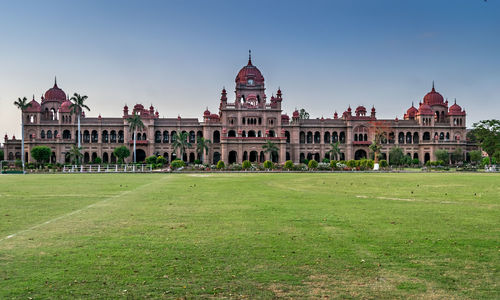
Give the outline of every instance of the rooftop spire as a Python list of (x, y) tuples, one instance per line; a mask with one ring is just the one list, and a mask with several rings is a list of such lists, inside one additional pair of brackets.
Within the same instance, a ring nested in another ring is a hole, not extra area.
[(55, 75), (55, 80), (54, 87), (57, 87), (57, 78)]
[(251, 50), (249, 50), (249, 56), (248, 65), (252, 65), (251, 58)]
[(434, 81), (433, 79), (432, 86), (432, 91), (435, 92)]

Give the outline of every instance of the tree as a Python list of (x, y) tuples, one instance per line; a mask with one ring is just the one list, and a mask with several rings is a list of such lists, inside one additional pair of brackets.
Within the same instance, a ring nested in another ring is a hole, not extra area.
[(456, 163), (463, 162), (463, 152), (462, 148), (458, 147), (452, 152), (451, 156), (453, 163), (458, 164)]
[(71, 97), (72, 104), (70, 106), (71, 113), (77, 115), (78, 136), (77, 141), (78, 139), (78, 148), (81, 148), (81, 135), (80, 122), (80, 118), (84, 109), (85, 109), (90, 112), (90, 108), (84, 103), (87, 98), (88, 100), (88, 96), (84, 95), (82, 97), (79, 93), (74, 93), (73, 97)]
[(130, 117), (126, 119), (129, 124), (130, 131), (133, 132), (133, 162), (136, 163), (136, 147), (137, 131), (142, 131), (145, 127), (144, 123), (142, 121), (141, 116), (136, 113), (135, 113)]
[(3, 160), (4, 160), (4, 151), (0, 149), (0, 161)]
[(271, 157), (271, 161), (274, 155), (276, 155), (279, 150), (279, 148), (273, 142), (268, 140), (265, 145), (262, 146), (262, 147), (264, 150), (264, 152), (269, 153)]
[(482, 154), (481, 151), (477, 150), (474, 150), (469, 152), (470, 159), (473, 164), (476, 164), (480, 162), (482, 158)]
[(300, 109), (299, 114), (299, 118), (302, 119), (309, 119), (310, 117), (309, 113), (304, 109), (302, 109), (304, 108)]
[(83, 155), (81, 152), (82, 148), (75, 145), (74, 144), (68, 153), (68, 154), (72, 163), (74, 163), (78, 164)]
[(52, 152), (50, 148), (46, 146), (36, 146), (31, 149), (31, 154), (34, 159), (39, 163), (44, 164), (42, 163), (47, 162), (50, 160), (51, 154)]
[(382, 143), (386, 142), (388, 138), (388, 133), (390, 129), (390, 124), (386, 121), (374, 121), (370, 122), (371, 127), (370, 128), (373, 133), (374, 137), (373, 143), (369, 146), (370, 150), (374, 153), (374, 163), (378, 163), (379, 154), (382, 147)]
[(130, 150), (125, 146), (120, 146), (116, 148), (115, 148), (113, 152), (116, 157), (118, 158), (118, 162), (121, 163), (123, 163), (125, 158), (126, 158), (130, 156)]
[[(27, 108), (31, 107), (31, 103), (28, 103), (26, 97), (21, 98), (23, 99), (19, 98), (14, 103), (15, 106), (22, 111), (26, 110)], [(22, 133), (21, 131), (22, 139), (22, 146), (21, 144), (22, 153), (21, 157), (22, 161), (22, 166), (23, 172), (24, 174), (25, 164), (24, 144), (24, 118), (22, 115), (21, 121), (21, 125)], [(3, 160), (3, 156), (2, 154), (2, 158)]]
[(332, 159), (338, 160), (337, 159), (340, 154), (340, 150), (339, 145), (340, 144), (338, 141), (335, 143), (331, 143), (330, 146), (330, 150), (326, 153), (330, 153), (329, 154)]
[(449, 153), (445, 150), (440, 149), (435, 151), (435, 154), (437, 161), (443, 161), (446, 166), (449, 162)]
[(200, 156), (202, 163), (203, 161), (203, 153), (207, 154), (208, 156), (209, 146), (211, 142), (211, 141), (202, 137), (198, 137), (197, 142), (197, 144), (196, 148), (197, 152)]
[(183, 161), (184, 153), (187, 151), (185, 150), (192, 147), (192, 145), (188, 140), (188, 133), (186, 132), (179, 132), (181, 133), (176, 133), (175, 137), (175, 141), (173, 143), (173, 147), (175, 152), (178, 148), (180, 151), (180, 157)]
[(398, 147), (392, 147), (389, 153), (389, 163), (392, 165), (396, 165), (398, 166), (404, 163), (403, 158), (404, 160), (404, 154), (402, 149)]
[(312, 159), (308, 162), (308, 168), (311, 169), (316, 169), (318, 166), (318, 162), (316, 160)]
[(246, 160), (242, 162), (242, 168), (245, 170), (247, 170), (251, 168), (252, 166), (251, 162), (248, 160)]
[(492, 158), (495, 152), (500, 151), (500, 120), (493, 119), (489, 120), (483, 120), (479, 122), (473, 124), (473, 134), (476, 138), (480, 145), (483, 151), (487, 153), (489, 160), (491, 166), (492, 162)]

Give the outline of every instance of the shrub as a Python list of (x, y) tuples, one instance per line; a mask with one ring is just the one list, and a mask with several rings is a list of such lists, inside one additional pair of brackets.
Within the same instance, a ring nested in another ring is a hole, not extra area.
[(316, 160), (312, 159), (308, 162), (308, 168), (311, 169), (316, 169), (318, 166), (318, 162)]
[(150, 156), (149, 156), (145, 159), (145, 163), (148, 164), (155, 164), (157, 160), (157, 157), (154, 155)]
[(116, 158), (117, 156), (118, 160), (118, 163), (123, 163), (125, 158), (126, 158), (130, 156), (130, 150), (125, 146), (120, 146), (116, 148), (115, 148), (113, 152)]
[(199, 164), (197, 165), (202, 164), (201, 160), (197, 159), (195, 161), (194, 159), (194, 164)]
[(482, 155), (481, 151), (477, 150), (474, 150), (469, 152), (470, 159), (473, 164), (476, 164), (480, 162), (482, 157)]
[(304, 159), (302, 163), (306, 165), (307, 166), (309, 162), (309, 160), (308, 159)]
[(93, 161), (94, 164), (101, 164), (102, 163), (102, 159), (100, 157), (96, 157)]
[(179, 159), (177, 159), (171, 162), (171, 168), (175, 170), (181, 168), (181, 167), (185, 167), (185, 162)]
[(18, 159), (15, 161), (15, 165), (17, 168), (21, 168), (22, 166), (22, 160)]
[(367, 161), (366, 159), (366, 166), (367, 170), (373, 170), (374, 166), (374, 161), (372, 159), (368, 159)]
[(330, 163), (330, 159), (326, 158), (325, 158), (321, 161), (324, 163), (330, 164), (328, 163)]
[(224, 169), (225, 167), (225, 163), (221, 160), (219, 161), (218, 161), (217, 165), (217, 169)]
[(246, 161), (243, 161), (242, 165), (242, 169), (247, 170), (251, 168), (252, 166), (251, 162), (248, 160), (244, 160)]
[(330, 163), (330, 167), (333, 169), (337, 169), (337, 164), (339, 162), (335, 160), (331, 160)]
[(264, 168), (267, 169), (273, 169), (273, 163), (271, 161), (267, 160), (263, 163)]
[(48, 162), (50, 158), (51, 154), (51, 150), (49, 147), (45, 146), (36, 146), (31, 149), (31, 154), (34, 159), (38, 162), (43, 164), (44, 162)]
[(357, 164), (355, 160), (350, 160), (346, 162), (346, 166), (350, 168), (355, 168)]
[(390, 150), (389, 157), (389, 163), (392, 165), (396, 165), (398, 166), (403, 164), (404, 162), (405, 156), (402, 149), (398, 147), (394, 147)]
[(242, 165), (240, 164), (234, 163), (228, 166), (228, 168), (229, 170), (234, 171), (241, 171), (242, 169)]
[(449, 160), (449, 153), (445, 150), (440, 149), (435, 151), (435, 154), (437, 161), (442, 161), (446, 163), (447, 164)]
[(380, 167), (385, 168), (389, 167), (388, 166), (388, 164), (387, 160), (380, 160), (379, 163)]
[(288, 170), (292, 170), (294, 168), (294, 164), (292, 160), (287, 160), (284, 165), (284, 168)]
[(412, 165), (419, 165), (420, 163), (419, 159), (418, 158), (414, 158), (412, 161)]
[(325, 162), (320, 162), (322, 163), (318, 163), (317, 169), (323, 171), (331, 170), (330, 169), (330, 164)]
[(159, 156), (157, 157), (156, 158), (156, 163), (160, 165), (160, 167), (164, 166), (167, 162), (167, 161), (163, 156)]

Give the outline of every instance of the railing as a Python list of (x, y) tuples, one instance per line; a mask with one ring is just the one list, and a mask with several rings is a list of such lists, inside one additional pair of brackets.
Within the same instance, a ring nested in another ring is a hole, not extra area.
[(95, 165), (91, 164), (89, 165), (64, 165), (62, 172), (65, 173), (141, 173), (152, 172), (152, 164), (117, 164), (99, 165)]

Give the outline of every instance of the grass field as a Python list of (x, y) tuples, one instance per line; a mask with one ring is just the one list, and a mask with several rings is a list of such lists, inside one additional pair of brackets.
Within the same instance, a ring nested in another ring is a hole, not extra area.
[(491, 174), (359, 174), (184, 174), (6, 175), (0, 175), (0, 298), (40, 299), (45, 298), (260, 298), (361, 298), (500, 299), (500, 175)]

